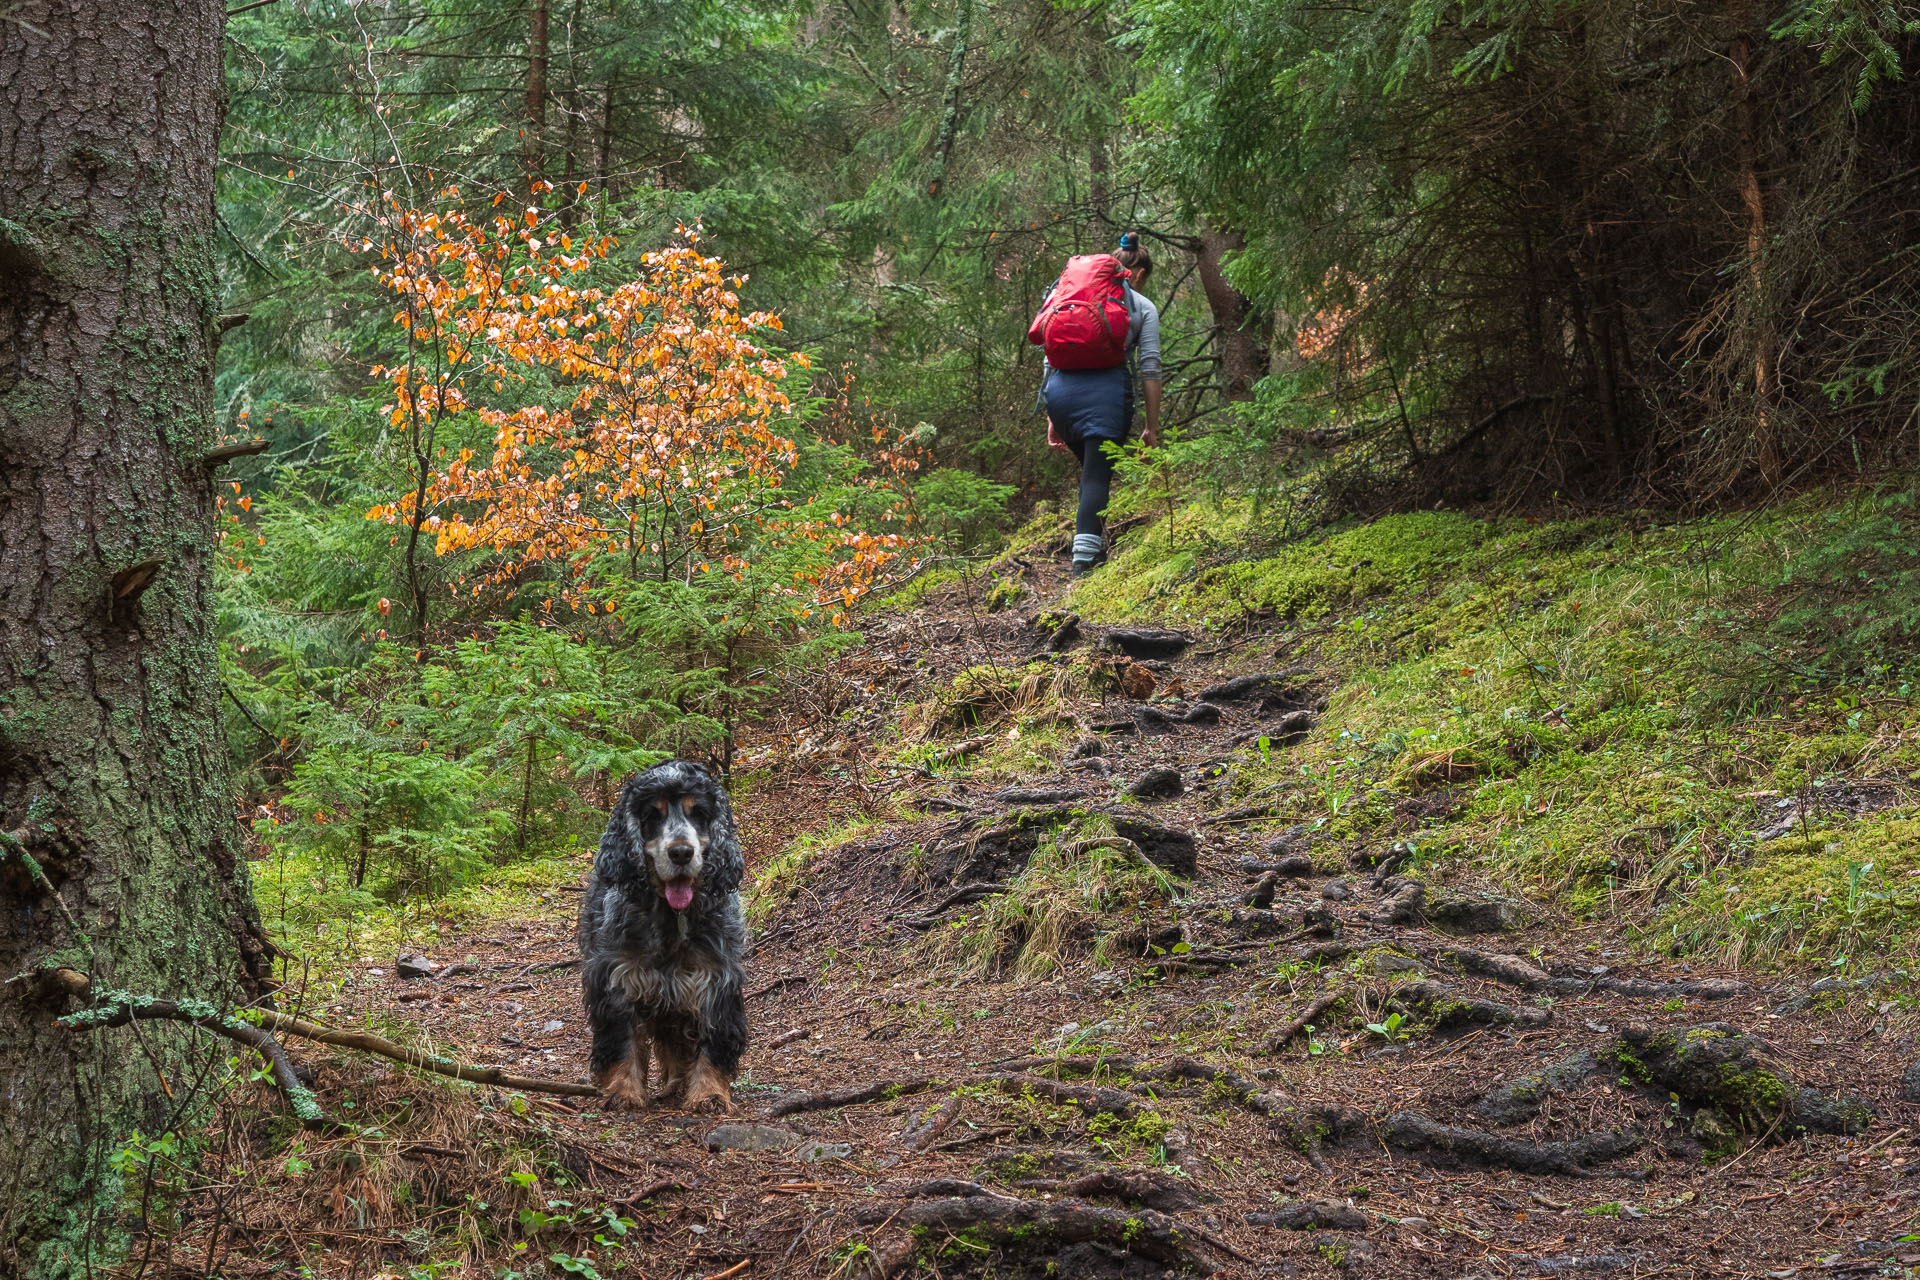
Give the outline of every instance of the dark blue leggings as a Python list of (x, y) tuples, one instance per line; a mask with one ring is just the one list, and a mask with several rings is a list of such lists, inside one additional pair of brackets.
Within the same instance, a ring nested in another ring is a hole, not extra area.
[(1113, 461), (1102, 447), (1108, 442), (1102, 437), (1088, 437), (1073, 443), (1072, 447), (1081, 464), (1078, 510), (1075, 528), (1077, 534), (1104, 535), (1104, 512), (1109, 502), (1113, 472)]

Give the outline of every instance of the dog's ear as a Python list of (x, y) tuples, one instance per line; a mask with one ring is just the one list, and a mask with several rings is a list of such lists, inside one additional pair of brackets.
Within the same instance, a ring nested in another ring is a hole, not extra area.
[(738, 889), (744, 876), (744, 859), (727, 794), (719, 784), (709, 779), (713, 816), (710, 826), (710, 846), (713, 862), (707, 874), (716, 892), (724, 894)]

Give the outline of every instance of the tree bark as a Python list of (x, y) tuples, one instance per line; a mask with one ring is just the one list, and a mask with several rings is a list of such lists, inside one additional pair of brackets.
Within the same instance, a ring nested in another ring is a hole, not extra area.
[(938, 197), (942, 190), (949, 161), (956, 137), (961, 112), (964, 64), (968, 49), (975, 0), (959, 0), (955, 31), (949, 57), (949, 65), (943, 93), (943, 113), (933, 153), (933, 169), (927, 190), (928, 197)]
[(539, 178), (544, 168), (545, 154), (544, 140), (549, 59), (549, 26), (550, 0), (533, 0), (529, 41), (529, 68), (526, 86), (527, 136), (526, 152), (529, 176)]
[(1214, 322), (1214, 336), (1220, 352), (1224, 395), (1228, 400), (1241, 401), (1253, 399), (1253, 385), (1262, 374), (1268, 317), (1258, 309), (1223, 276), (1222, 263), (1224, 256), (1243, 247), (1245, 238), (1239, 231), (1204, 229), (1198, 238), (1197, 256), (1200, 277)]
[(1749, 72), (1754, 40), (1748, 28), (1750, 17), (1746, 0), (1730, 0), (1729, 15), (1732, 30), (1728, 55), (1733, 74), (1732, 112), (1741, 201), (1747, 220), (1746, 264), (1751, 291), (1752, 321), (1747, 332), (1752, 346), (1755, 410), (1753, 437), (1756, 458), (1763, 480), (1772, 488), (1781, 483), (1782, 460), (1772, 414), (1774, 398), (1776, 339), (1767, 297), (1765, 267), (1767, 221), (1757, 162), (1758, 147)]
[(221, 0), (180, 0), (161, 13), (140, 0), (23, 0), (0, 25), (0, 487), (0, 1156), (0, 1274), (48, 1280), (91, 1273), (123, 1234), (115, 1207), (121, 1180), (106, 1164), (117, 1143), (137, 1126), (152, 1134), (178, 1115), (160, 1074), (183, 1086), (204, 1054), (188, 1027), (148, 1030), (142, 1053), (127, 1032), (85, 1037), (52, 1025), (66, 993), (36, 977), (64, 964), (91, 974), (97, 986), (237, 1003), (269, 985), (269, 952), (258, 930), (221, 729), (211, 582), (215, 552), (212, 380), (218, 308), (212, 249), (214, 159), (223, 112)]

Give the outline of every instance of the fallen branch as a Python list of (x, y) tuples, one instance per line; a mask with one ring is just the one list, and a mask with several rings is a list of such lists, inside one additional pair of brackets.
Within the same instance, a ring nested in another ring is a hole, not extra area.
[(1343, 989), (1325, 993), (1310, 1004), (1305, 1011), (1284, 1026), (1265, 1042), (1262, 1051), (1265, 1055), (1280, 1052), (1291, 1039), (1302, 1032), (1318, 1018), (1350, 994)]
[(513, 1076), (500, 1067), (477, 1067), (401, 1045), (371, 1033), (333, 1030), (270, 1010), (247, 1010), (247, 1017), (258, 1017), (262, 1025), (281, 1033), (330, 1045), (374, 1054), (424, 1070), (472, 1083), (491, 1085), (512, 1090), (576, 1097), (596, 1097), (600, 1091), (592, 1084)]
[(937, 767), (970, 754), (993, 744), (998, 740), (997, 736), (989, 734), (960, 742), (930, 755), (926, 760), (927, 767)]
[(767, 1043), (767, 1049), (777, 1049), (794, 1042), (808, 1038), (811, 1033), (810, 1029), (805, 1027), (799, 1027), (780, 1034)]
[(270, 1033), (219, 1011), (215, 1006), (198, 1001), (174, 1002), (116, 992), (107, 994), (107, 1002), (59, 1018), (56, 1022), (69, 1029), (101, 1029), (130, 1025), (136, 1020), (169, 1020), (186, 1022), (257, 1052), (266, 1061), (272, 1079), (291, 1110), (308, 1128), (322, 1124), (325, 1119), (312, 1092), (299, 1081), (284, 1050)]
[[(279, 1033), (337, 1047), (375, 1054), (416, 1068), (473, 1083), (493, 1085), (519, 1091), (581, 1097), (598, 1096), (594, 1085), (512, 1076), (499, 1067), (476, 1067), (401, 1045), (371, 1033), (334, 1030), (272, 1010), (252, 1008), (228, 1014), (200, 1001), (174, 1002), (120, 992), (102, 992), (95, 998), (105, 1001), (59, 1019), (61, 1024), (75, 1029), (125, 1025), (135, 1018), (185, 1021), (267, 1053), (254, 1035), (280, 1049), (270, 1033)], [(75, 970), (55, 970), (57, 982), (72, 995), (83, 997), (91, 993), (91, 979)], [(293, 1077), (291, 1063), (285, 1063), (285, 1076), (310, 1102), (311, 1094)], [(282, 1084), (296, 1113), (306, 1120), (295, 1094)], [(275, 1064), (276, 1081), (280, 1080), (280, 1064)], [(312, 1119), (320, 1117), (315, 1103)]]

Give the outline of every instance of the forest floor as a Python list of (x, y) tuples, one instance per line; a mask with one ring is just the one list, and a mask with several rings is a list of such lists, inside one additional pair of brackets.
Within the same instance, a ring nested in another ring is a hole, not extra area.
[[(1003, 610), (983, 612), (978, 580), (930, 589), (793, 696), (736, 800), (755, 887), (749, 1050), (730, 1117), (608, 1111), (592, 1100), (453, 1089), (359, 1059), (328, 1059), (318, 1082), (323, 1105), (380, 1121), (348, 1138), (294, 1138), (300, 1177), (231, 1210), (222, 1273), (273, 1274), (304, 1253), (314, 1274), (732, 1277), (880, 1275), (1121, 1277), (1315, 1275), (1912, 1275), (1920, 1264), (1920, 1068), (1911, 1067), (1919, 1021), (1902, 972), (1851, 964), (1832, 973), (1660, 956), (1626, 920), (1571, 915), (1466, 861), (1422, 858), (1421, 834), (1458, 816), (1482, 769), (1449, 750), (1406, 770), (1387, 819), (1362, 833), (1286, 818), (1239, 774), (1335, 727), (1341, 672), (1303, 629), (1272, 620), (1229, 635), (1103, 627), (1069, 610), (1065, 565), (1043, 546), (1000, 562)], [(428, 978), (402, 979), (384, 962), (350, 976), (327, 1018), (383, 1026), (465, 1060), (562, 1080), (584, 1079), (586, 1043), (571, 934), (578, 882), (527, 893), (524, 912), (445, 922)], [(286, 1133), (255, 1127), (243, 1161), (286, 1160)]]

